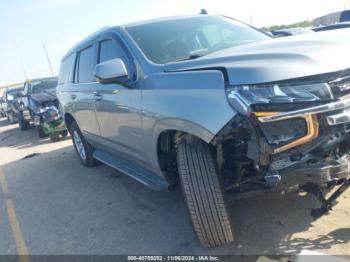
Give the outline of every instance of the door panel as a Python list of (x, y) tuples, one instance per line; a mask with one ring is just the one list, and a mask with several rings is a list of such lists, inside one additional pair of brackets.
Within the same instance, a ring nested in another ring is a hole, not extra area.
[(72, 85), (72, 90), (75, 91), (70, 94), (70, 98), (74, 103), (74, 115), (82, 132), (91, 139), (88, 141), (94, 145), (100, 136), (100, 131), (96, 115), (94, 99), (95, 99), (94, 92), (99, 87), (99, 83), (96, 80), (93, 74), (93, 70), (96, 64), (97, 60), (96, 45), (92, 44), (94, 45), (90, 45), (78, 52), (76, 61), (75, 66), (73, 82), (76, 83)]
[[(144, 160), (144, 156), (139, 149), (142, 138), (142, 124), (141, 115), (139, 111), (141, 107), (141, 94), (140, 89), (134, 88), (129, 88), (123, 85), (115, 83), (100, 84), (98, 89), (95, 90), (95, 105), (97, 117), (103, 139), (104, 147), (108, 149), (113, 154), (126, 157), (130, 160)], [(117, 35), (111, 34), (107, 34), (98, 39), (98, 63), (104, 62), (113, 59), (118, 58), (122, 59), (126, 66), (130, 79), (134, 77), (135, 68), (131, 57)]]
[(144, 156), (138, 148), (142, 141), (142, 120), (139, 112), (141, 96), (140, 90), (130, 89), (117, 84), (110, 84), (106, 85), (100, 85), (98, 92), (99, 98), (94, 100), (97, 117), (99, 123), (101, 134), (104, 140), (104, 146), (108, 148), (111, 153), (120, 154), (127, 157), (131, 157), (136, 160), (143, 160)]
[(90, 83), (88, 84), (80, 84), (78, 92), (72, 92), (69, 99), (74, 100), (74, 114), (77, 121), (78, 125), (82, 132), (91, 135), (96, 136), (100, 136), (100, 130), (96, 115), (94, 99), (94, 95), (93, 93), (96, 89), (98, 85), (97, 83)]

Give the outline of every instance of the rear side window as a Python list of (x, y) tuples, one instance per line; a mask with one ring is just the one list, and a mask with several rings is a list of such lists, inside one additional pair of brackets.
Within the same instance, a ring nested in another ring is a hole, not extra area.
[(100, 43), (99, 52), (99, 63), (109, 60), (113, 59), (118, 58), (122, 59), (124, 62), (127, 62), (127, 58), (123, 50), (120, 46), (120, 45), (115, 42), (111, 40), (105, 40)]
[(75, 82), (80, 83), (87, 83), (96, 81), (94, 76), (93, 75), (93, 71), (95, 63), (93, 46), (91, 46), (83, 50), (78, 54), (78, 58), (76, 70), (76, 75)]
[(58, 81), (58, 85), (64, 84), (65, 82), (69, 81), (74, 61), (74, 55), (72, 54), (64, 59), (61, 64), (59, 76)]

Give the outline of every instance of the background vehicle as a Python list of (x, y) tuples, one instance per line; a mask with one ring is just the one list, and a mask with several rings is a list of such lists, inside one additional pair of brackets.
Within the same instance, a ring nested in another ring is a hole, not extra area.
[(3, 96), (3, 101), (1, 105), (1, 109), (4, 113), (4, 117), (5, 115), (11, 124), (17, 123), (18, 119), (16, 112), (17, 102), (16, 97), (17, 99), (17, 93), (23, 90), (23, 85), (19, 86), (16, 86), (6, 89)]
[(316, 32), (326, 31), (333, 30), (348, 28), (350, 28), (350, 22), (341, 22), (343, 23), (339, 23), (331, 25), (324, 26), (313, 28), (312, 30)]
[(310, 29), (304, 28), (287, 28), (289, 29), (284, 29), (276, 30), (271, 32), (273, 36), (278, 37), (284, 37), (296, 35), (308, 33), (312, 33), (315, 32)]
[(59, 106), (56, 94), (57, 78), (43, 78), (41, 79), (36, 79), (25, 82), (24, 90), (18, 94), (18, 105), (17, 110), (18, 112), (19, 126), (21, 130), (27, 130), (30, 126), (30, 122), (33, 122), (37, 129), (39, 137), (42, 138), (49, 135), (52, 141), (57, 141), (60, 135), (65, 137), (68, 133), (61, 115), (59, 111)]
[[(348, 43), (337, 42), (334, 34), (307, 34), (291, 39), (272, 39), (265, 34), (247, 25), (224, 17), (206, 15), (154, 20), (105, 29), (87, 38), (70, 50), (62, 60), (57, 91), (63, 110), (66, 124), (71, 133), (77, 155), (85, 166), (92, 167), (97, 160), (123, 172), (153, 189), (168, 190), (180, 182), (194, 229), (201, 243), (206, 246), (217, 246), (233, 241), (233, 229), (230, 212), (226, 203), (227, 197), (242, 198), (273, 191), (288, 192), (302, 189), (322, 197), (324, 191), (338, 185), (345, 187), (350, 166), (348, 155), (348, 133), (342, 131), (350, 122), (346, 108), (350, 107), (350, 100), (338, 101), (348, 94), (350, 82)], [(324, 199), (321, 213), (332, 205)], [(331, 52), (331, 57), (327, 57), (327, 66), (324, 59)]]
[(4, 97), (0, 97), (0, 117), (6, 117), (6, 110), (5, 112), (6, 104), (5, 99)]

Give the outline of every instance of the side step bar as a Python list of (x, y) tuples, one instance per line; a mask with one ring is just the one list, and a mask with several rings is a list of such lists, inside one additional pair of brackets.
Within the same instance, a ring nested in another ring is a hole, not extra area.
[(107, 152), (100, 150), (94, 150), (93, 157), (99, 161), (127, 175), (139, 182), (154, 190), (161, 191), (169, 191), (169, 184), (163, 179), (152, 172), (146, 169), (139, 166), (133, 165), (128, 161), (120, 158), (117, 158)]

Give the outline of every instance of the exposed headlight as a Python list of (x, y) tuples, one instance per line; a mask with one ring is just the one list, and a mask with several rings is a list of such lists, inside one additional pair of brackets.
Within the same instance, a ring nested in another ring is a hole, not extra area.
[(54, 106), (47, 106), (47, 107), (40, 109), (40, 113), (41, 113), (44, 119), (55, 120), (61, 117), (58, 109)]
[(234, 86), (227, 89), (227, 93), (230, 103), (240, 112), (245, 114), (250, 111), (250, 106), (258, 104), (276, 104), (283, 103), (302, 102), (325, 101), (330, 101), (334, 98), (329, 85), (326, 83), (318, 83), (316, 84), (299, 84), (301, 85), (292, 84), (252, 85), (248, 86)]

